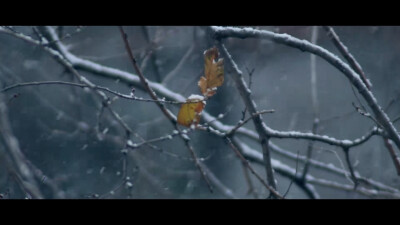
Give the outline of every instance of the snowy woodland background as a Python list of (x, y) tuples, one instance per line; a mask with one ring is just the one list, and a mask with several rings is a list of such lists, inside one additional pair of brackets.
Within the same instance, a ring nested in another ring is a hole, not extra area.
[[(397, 157), (400, 153), (395, 134), (388, 132), (390, 125), (399, 131), (400, 100), (400, 27), (363, 27), (261, 26), (249, 28), (237, 28), (182, 26), (124, 26), (123, 30), (138, 67), (134, 68), (119, 27), (109, 26), (95, 26), (9, 27), (1, 26), (0, 31), (0, 143), (0, 198), (253, 198), (400, 198), (399, 162)], [(198, 128), (192, 129), (177, 125), (166, 115), (165, 110), (177, 116), (180, 105), (190, 94), (201, 94), (197, 82), (204, 72), (204, 51), (215, 46), (220, 50), (220, 57), (224, 58), (225, 80), (215, 95), (208, 100)], [(390, 121), (378, 117), (364, 96), (372, 94)], [(149, 87), (156, 93), (158, 100), (154, 102), (139, 77), (137, 68), (148, 81)], [(245, 99), (254, 101), (257, 112), (270, 109), (275, 111), (252, 116)], [(318, 55), (322, 51), (331, 52), (327, 57), (338, 57), (333, 63)], [(267, 171), (269, 162), (273, 167), (272, 175), (277, 184), (272, 184)], [(265, 135), (257, 127), (262, 124), (256, 118), (263, 119)], [(243, 84), (252, 92), (248, 95), (239, 88)], [(310, 53), (311, 46), (321, 46), (314, 55)], [(345, 65), (346, 69), (338, 69), (335, 62)], [(348, 79), (349, 74), (358, 75), (354, 80)], [(265, 151), (270, 155), (270, 161), (266, 160)], [(365, 83), (360, 70), (369, 81)], [(261, 142), (259, 135), (267, 138)], [(55, 81), (48, 83), (34, 82)]]

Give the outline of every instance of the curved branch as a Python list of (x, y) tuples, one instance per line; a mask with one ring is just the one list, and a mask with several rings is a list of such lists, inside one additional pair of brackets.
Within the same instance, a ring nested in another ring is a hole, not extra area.
[(369, 140), (372, 136), (377, 135), (383, 135), (382, 131), (376, 127), (372, 129), (367, 133), (361, 137), (356, 139), (352, 141), (348, 140), (340, 140), (324, 135), (319, 135), (311, 133), (306, 133), (294, 131), (289, 131), (287, 132), (274, 130), (266, 126), (265, 127), (265, 128), (270, 136), (270, 137), (279, 138), (305, 139), (306, 140), (318, 141), (324, 143), (336, 146), (348, 148), (363, 144), (364, 143)]
[[(366, 77), (360, 65), (348, 50), (348, 48), (340, 41), (339, 37), (335, 32), (333, 28), (329, 26), (324, 26), (324, 29), (327, 31), (328, 35), (334, 43), (341, 53), (345, 58), (353, 69), (359, 74), (362, 80), (369, 90), (371, 89), (371, 85), (372, 85)], [(398, 175), (400, 175), (400, 162), (394, 151), (394, 150), (387, 137), (383, 137), (386, 148), (388, 149), (391, 157), (396, 169)], [(377, 124), (379, 125), (379, 124), (373, 117), (368, 114), (363, 113), (362, 114), (361, 109), (357, 109), (362, 115), (366, 115), (370, 118)], [(395, 119), (391, 122), (394, 123)]]
[(259, 38), (266, 39), (298, 49), (302, 51), (306, 51), (319, 56), (335, 67), (345, 75), (364, 98), (375, 115), (378, 121), (384, 128), (390, 137), (395, 143), (400, 151), (400, 136), (387, 115), (379, 105), (373, 94), (367, 87), (356, 72), (347, 64), (338, 57), (322, 47), (315, 45), (306, 40), (301, 40), (287, 34), (279, 34), (272, 32), (263, 30), (259, 30), (251, 28), (218, 27), (209, 27), (215, 39), (220, 39), (232, 37), (239, 38)]

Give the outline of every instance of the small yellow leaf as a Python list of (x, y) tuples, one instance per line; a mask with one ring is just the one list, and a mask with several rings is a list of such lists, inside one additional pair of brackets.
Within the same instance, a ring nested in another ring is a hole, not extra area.
[(205, 68), (205, 76), (202, 76), (199, 81), (198, 84), (202, 93), (205, 97), (209, 97), (213, 96), (216, 92), (217, 87), (221, 86), (223, 84), (224, 78), (224, 74), (223, 59), (218, 59), (219, 54), (217, 49), (218, 48), (214, 47), (210, 49), (209, 49), (204, 52)]
[(200, 117), (201, 113), (204, 108), (205, 104), (204, 99), (202, 96), (196, 95), (191, 95), (186, 101), (186, 103), (182, 104), (182, 105), (178, 114), (177, 121), (180, 124), (184, 126), (189, 127), (193, 124), (196, 125), (200, 122)]

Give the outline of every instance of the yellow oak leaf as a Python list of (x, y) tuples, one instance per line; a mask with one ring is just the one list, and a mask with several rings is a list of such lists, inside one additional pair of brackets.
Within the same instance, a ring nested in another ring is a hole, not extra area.
[(184, 126), (189, 127), (192, 125), (198, 126), (197, 125), (200, 121), (200, 117), (201, 113), (204, 108), (206, 103), (205, 104), (204, 98), (203, 96), (195, 95), (191, 95), (181, 107), (178, 114), (177, 120), (178, 124), (180, 124)]
[(219, 53), (217, 47), (212, 47), (214, 48), (209, 49), (204, 52), (205, 68), (205, 76), (202, 76), (199, 81), (198, 84), (202, 93), (205, 97), (209, 97), (213, 96), (216, 92), (217, 87), (221, 86), (223, 84), (224, 78), (224, 72), (223, 59), (218, 59)]

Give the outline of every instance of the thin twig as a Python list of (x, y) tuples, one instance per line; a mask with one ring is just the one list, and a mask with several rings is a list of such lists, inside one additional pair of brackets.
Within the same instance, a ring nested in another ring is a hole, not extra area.
[[(309, 169), (310, 163), (309, 163), (311, 158), (312, 158), (313, 147), (314, 145), (314, 141), (309, 141), (307, 149), (307, 153), (306, 154), (307, 160), (304, 166), (303, 172), (302, 175), (302, 179), (304, 179), (305, 178), (307, 174)], [(319, 121), (318, 116), (315, 116), (313, 123), (312, 129), (312, 133), (315, 134), (317, 133), (318, 125), (319, 125)]]
[(230, 147), (239, 158), (242, 162), (251, 172), (270, 192), (274, 197), (281, 199), (285, 198), (284, 197), (278, 193), (275, 189), (264, 181), (261, 177), (252, 167), (249, 163), (240, 152), (235, 145), (234, 145), (229, 137), (226, 137), (225, 139)]
[[(130, 45), (127, 38), (127, 35), (124, 30), (122, 26), (119, 26), (119, 29), (131, 62), (140, 79), (142, 84), (153, 100), (159, 100), (156, 94), (149, 85), (147, 80), (143, 75), (138, 65), (137, 64), (130, 47)], [(205, 172), (200, 164), (196, 154), (193, 148), (190, 144), (187, 135), (183, 134), (180, 131), (180, 136), (184, 142), (194, 160), (195, 160), (195, 164), (199, 170), (208, 187), (210, 191), (210, 192), (214, 192)], [(167, 117), (174, 127), (175, 129), (179, 131), (176, 120), (175, 116), (161, 103), (157, 101), (156, 102), (156, 103), (165, 116)]]
[(246, 167), (245, 163), (242, 162), (242, 167), (245, 179), (248, 186), (248, 189), (247, 194), (252, 194), (255, 199), (258, 199), (258, 195), (254, 187), (250, 176), (249, 175), (249, 171), (248, 173), (249, 169)]
[[(256, 106), (254, 102), (251, 98), (251, 93), (243, 79), (242, 73), (239, 69), (229, 53), (225, 47), (221, 42), (218, 42), (218, 46), (222, 53), (227, 59), (228, 63), (233, 70), (233, 78), (240, 95), (248, 110), (251, 115), (256, 114), (257, 112)], [(271, 160), (269, 146), (269, 142), (270, 136), (265, 129), (265, 125), (260, 114), (253, 117), (252, 118), (254, 124), (259, 135), (259, 140), (261, 144), (263, 150), (263, 154), (265, 163), (265, 167), (268, 183), (275, 190), (276, 186), (273, 169), (271, 164)]]
[[(272, 160), (272, 165), (275, 171), (291, 180), (293, 180), (298, 187), (304, 191), (311, 199), (319, 198), (319, 194), (315, 191), (314, 187), (306, 182), (304, 182), (295, 175), (295, 169), (283, 164), (276, 160)], [(247, 145), (239, 140), (237, 137), (233, 137), (232, 140), (233, 143), (245, 158), (247, 160), (257, 163), (264, 167), (264, 162), (262, 153), (252, 149)], [(297, 159), (301, 159), (300, 155)]]
[[(324, 29), (327, 31), (328, 35), (342, 54), (353, 69), (353, 70), (357, 72), (368, 89), (371, 90), (371, 85), (370, 81), (366, 77), (364, 72), (360, 65), (348, 50), (348, 48), (340, 41), (339, 37), (335, 32), (333, 28), (329, 26), (324, 26)], [(397, 173), (400, 177), (400, 164), (399, 160), (395, 154), (394, 155), (394, 150), (387, 137), (383, 137), (385, 145), (389, 152), (393, 162), (394, 162)], [(378, 120), (373, 117), (367, 112), (365, 108), (361, 103), (361, 101), (357, 98), (359, 102), (363, 109), (362, 110), (353, 104), (356, 108), (359, 113), (369, 118), (375, 122), (378, 126), (383, 127)], [(389, 125), (394, 125), (389, 122)], [(397, 145), (399, 149), (400, 151), (400, 146)], [(393, 139), (393, 133), (391, 136)], [(387, 108), (391, 105), (389, 104)], [(394, 135), (395, 137), (399, 135)], [(354, 93), (356, 96), (357, 97), (356, 93)]]
[(357, 112), (363, 116), (364, 116), (372, 120), (378, 127), (383, 128), (383, 127), (370, 113), (366, 112), (362, 109), (356, 105), (355, 106), (354, 102), (352, 102), (353, 107), (355, 108)]
[(384, 143), (387, 149), (388, 149), (394, 164), (398, 175), (400, 176), (400, 160), (398, 156), (397, 156), (393, 147), (392, 144), (391, 144), (389, 139), (385, 138), (384, 139)]
[[(312, 184), (320, 186), (325, 187), (341, 190), (356, 192), (366, 196), (375, 197), (381, 197), (400, 198), (400, 191), (396, 189), (381, 184), (370, 180), (365, 178), (361, 179), (358, 174), (355, 174), (360, 182), (366, 182), (374, 188), (370, 189), (360, 187), (354, 190), (354, 184), (350, 185), (342, 184), (333, 181), (316, 178), (308, 174), (304, 183), (301, 179), (294, 177), (295, 170), (273, 159), (272, 163), (276, 172), (282, 175), (290, 177), (290, 179), (294, 179), (296, 184), (306, 192), (310, 197), (315, 196), (314, 190), (308, 186)], [(242, 153), (244, 157), (253, 162), (263, 165), (262, 153), (256, 151), (252, 151), (248, 146), (242, 149)], [(305, 160), (305, 156), (299, 156), (299, 162)], [(297, 156), (294, 154), (294, 159), (295, 161)], [(331, 165), (330, 168), (334, 168)]]
[(397, 97), (394, 97), (390, 100), (388, 104), (385, 108), (384, 111), (388, 112), (388, 111), (394, 104), (394, 103), (400, 99), (400, 93), (399, 93), (395, 96)]
[[(313, 114), (314, 117), (313, 122), (312, 129), (312, 133), (316, 135), (317, 131), (319, 123), (319, 106), (317, 90), (317, 83), (316, 62), (316, 56), (312, 54), (310, 56), (311, 86), (311, 91)], [(304, 167), (302, 175), (302, 179), (304, 180), (308, 172), (309, 168), (309, 162), (312, 156), (314, 142), (313, 141), (309, 141), (307, 151), (307, 161)], [(317, 43), (318, 33), (318, 27), (313, 25), (312, 30), (311, 39), (311, 43), (315, 44)]]
[(152, 66), (155, 72), (155, 80), (160, 83), (162, 79), (161, 80), (161, 75), (159, 69), (159, 68), (156, 62), (157, 62), (157, 56), (155, 51), (154, 50), (155, 46), (156, 46), (154, 42), (151, 41), (149, 31), (147, 26), (141, 26), (143, 34), (147, 43), (149, 46), (147, 51), (150, 52), (147, 54), (150, 54), (150, 60), (152, 64)]
[(263, 114), (269, 113), (273, 113), (276, 111), (274, 110), (262, 110), (260, 111), (255, 113), (251, 116), (243, 121), (242, 120), (233, 128), (228, 132), (227, 131), (226, 136), (232, 136), (237, 130), (248, 122), (253, 119), (253, 117)]
[[(246, 67), (245, 67), (247, 71), (249, 77), (248, 86), (248, 87), (251, 91), (252, 81), (252, 76), (255, 70), (255, 69), (254, 67), (251, 71)], [(245, 118), (246, 113), (247, 111), (247, 107), (245, 106), (244, 110), (242, 112), (242, 120), (241, 118), (242, 122)]]
[[(5, 92), (11, 90), (15, 88), (27, 86), (49, 85), (63, 85), (79, 87), (84, 88), (90, 88), (90, 86), (84, 83), (78, 83), (59, 81), (36, 81), (38, 82), (33, 82), (19, 83), (3, 88), (0, 92)], [(145, 99), (131, 95), (127, 95), (119, 93), (108, 88), (95, 85), (92, 88), (99, 90), (105, 91), (112, 94), (124, 99), (139, 101), (148, 102), (156, 102), (170, 104), (183, 104), (186, 102), (176, 101), (169, 101), (162, 99), (155, 100), (153, 99)], [(192, 101), (195, 102), (197, 101)]]
[(400, 115), (398, 116), (394, 119), (393, 119), (392, 123), (394, 123), (400, 120)]
[(351, 177), (354, 183), (354, 189), (356, 190), (357, 187), (359, 183), (354, 171), (353, 166), (351, 163), (349, 153), (349, 149), (347, 148), (343, 148), (343, 151), (345, 154), (346, 163), (349, 169)]
[[(294, 181), (295, 180), (291, 180), (287, 190), (283, 196), (284, 197), (286, 197), (289, 192), (292, 185)], [(295, 170), (296, 168), (295, 175), (293, 176), (297, 177), (298, 164), (298, 160), (296, 160), (296, 165)], [(299, 152), (297, 152), (297, 155), (299, 155)], [(301, 179), (304, 180), (304, 178)]]
[(350, 53), (347, 48), (341, 41), (339, 37), (333, 29), (332, 27), (328, 26), (323, 26), (323, 28), (327, 31), (328, 35), (331, 39), (340, 52), (345, 58), (349, 63), (353, 70), (359, 74), (362, 80), (369, 90), (370, 88), (371, 90), (371, 84), (367, 78), (366, 77), (360, 65)]

